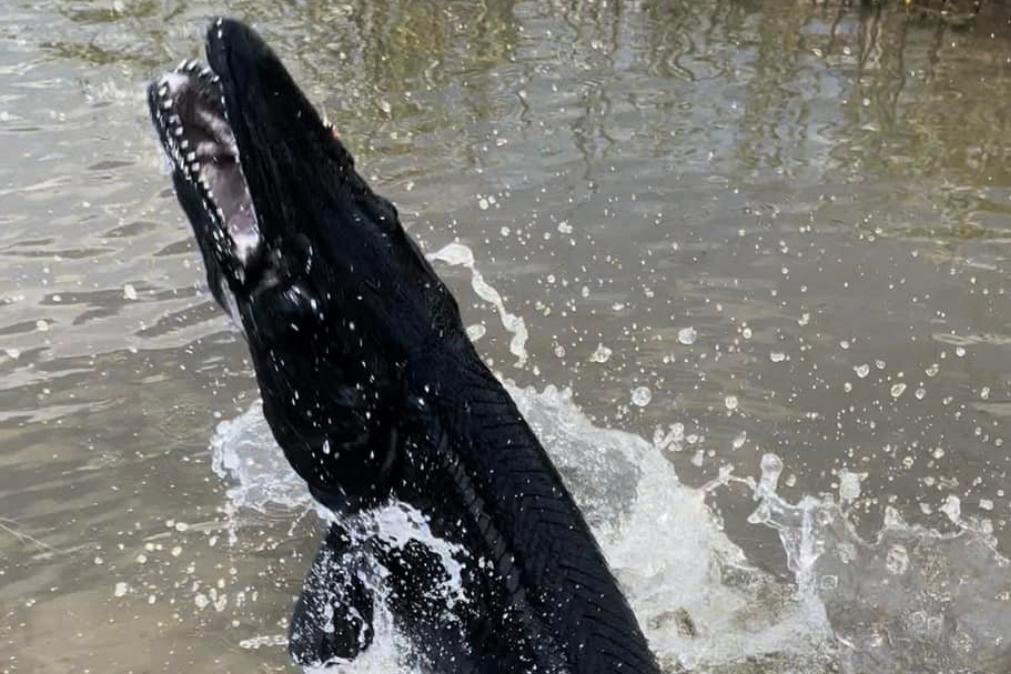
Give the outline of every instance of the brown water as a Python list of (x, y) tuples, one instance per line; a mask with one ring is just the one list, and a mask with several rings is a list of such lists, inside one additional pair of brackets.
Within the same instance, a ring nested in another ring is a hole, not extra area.
[[(487, 359), (519, 386), (566, 388), (595, 424), (653, 439), (682, 423), (684, 438), (661, 449), (687, 487), (698, 488), (725, 472), (757, 479), (762, 455), (776, 454), (785, 466), (777, 494), (794, 503), (805, 494), (842, 496), (846, 518), (869, 542), (890, 508), (916, 531), (905, 546), (914, 567), (937, 533), (963, 532), (923, 559), (924, 568), (970, 569), (965, 595), (928, 573), (875, 605), (908, 626), (920, 618), (902, 596), (930, 596), (951, 652), (916, 655), (923, 644), (887, 639), (890, 659), (847, 655), (847, 641), (869, 624), (892, 624), (854, 609), (869, 591), (835, 571), (819, 587), (832, 628), (825, 672), (968, 671), (1001, 674), (1011, 670), (1011, 636), (982, 639), (974, 626), (1011, 622), (1011, 569), (1004, 558), (1011, 550), (1011, 23), (1000, 3), (984, 1), (980, 14), (798, 2), (360, 2), (235, 3), (227, 10), (261, 29), (340, 131), (377, 189), (397, 203), (406, 225), (430, 253), (458, 240), (530, 334), (520, 350), (492, 305), (475, 294), (467, 267), (440, 264)], [(145, 113), (146, 80), (184, 58), (199, 56), (205, 21), (222, 8), (198, 2), (5, 2), (0, 24), (0, 672), (285, 671), (285, 651), (266, 636), (280, 635), (317, 536), (316, 524), (281, 507), (243, 514), (237, 535), (228, 478), (211, 471), (209, 442), (219, 422), (247, 411), (257, 396), (243, 344), (211, 301), (188, 227), (177, 207)], [(787, 590), (804, 582), (775, 528), (746, 519), (757, 506), (751, 488), (735, 482), (703, 492), (718, 529)], [(695, 671), (724, 671), (745, 661), (711, 654), (687, 665)], [(755, 665), (782, 674), (798, 666), (778, 654)], [(650, 630), (654, 641), (676, 628), (659, 621)]]

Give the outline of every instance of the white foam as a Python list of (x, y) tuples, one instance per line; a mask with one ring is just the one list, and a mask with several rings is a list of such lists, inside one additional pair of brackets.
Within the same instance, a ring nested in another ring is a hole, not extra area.
[(427, 518), (415, 508), (403, 503), (394, 503), (382, 507), (361, 517), (352, 533), (375, 531), (379, 538), (391, 549), (403, 549), (412, 541), (420, 542), (436, 554), (448, 576), (441, 591), (451, 606), (459, 602), (466, 602), (466, 596), (462, 585), (463, 565), (460, 560), (468, 556), (467, 551), (460, 546), (439, 538), (432, 533)]
[(242, 414), (234, 419), (220, 422), (211, 441), (212, 469), (218, 476), (232, 482), (226, 493), (230, 507), (265, 513), (272, 509), (298, 510), (315, 507), (307, 491), (304, 481), (295, 474), (274, 441), (266, 421), (263, 417), (260, 401), (256, 401)]

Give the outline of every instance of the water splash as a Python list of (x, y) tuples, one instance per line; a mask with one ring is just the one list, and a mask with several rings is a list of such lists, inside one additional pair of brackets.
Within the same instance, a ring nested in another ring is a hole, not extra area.
[(306, 489), (305, 483), (290, 467), (282, 452), (277, 446), (262, 413), (261, 402), (257, 401), (238, 417), (220, 422), (211, 441), (212, 469), (220, 478), (230, 480), (231, 484), (226, 493), (229, 506), (233, 509), (245, 509), (266, 514), (272, 509), (292, 510), (312, 508), (314, 504)]
[[(657, 447), (636, 435), (595, 426), (573, 403), (568, 392), (549, 387), (541, 392), (509, 386), (511, 394), (545, 444), (590, 521), (653, 646), (672, 672), (675, 665), (692, 667), (793, 654), (792, 661), (812, 659), (828, 636), (823, 612), (817, 602), (795, 598), (789, 586), (774, 588), (778, 581), (747, 565), (743, 555), (724, 535), (704, 502), (705, 493), (681, 486), (671, 466)], [(315, 507), (298, 480), (285, 465), (275, 463), (264, 455), (281, 452), (272, 445), (267, 427), (256, 405), (236, 420), (222, 423), (213, 443), (214, 465), (226, 473), (233, 486), (227, 491), (240, 519), (246, 507), (257, 511), (284, 506), (297, 512)], [(388, 540), (428, 540), (409, 518), (386, 513), (375, 518)], [(357, 661), (349, 672), (389, 671), (390, 658), (397, 658), (395, 636), (391, 628), (377, 636), (372, 648), (380, 651), (381, 670)], [(271, 481), (264, 470), (268, 465), (281, 468)]]
[[(847, 517), (848, 508), (859, 502), (861, 473), (842, 479), (839, 505), (830, 497), (805, 497), (791, 504), (776, 493), (784, 463), (774, 453), (763, 456), (758, 480), (721, 471), (720, 478), (698, 490), (682, 485), (664, 452), (680, 451), (687, 437), (683, 423), (672, 422), (667, 433), (658, 428), (652, 442), (625, 431), (598, 427), (573, 403), (569, 390), (520, 388), (506, 381), (506, 387), (548, 451), (587, 518), (666, 672), (689, 671), (705, 674), (898, 674), (907, 672), (1004, 674), (1011, 670), (1011, 564), (997, 552), (989, 522), (963, 519), (957, 502), (947, 503), (944, 510), (958, 531), (947, 535), (903, 522), (893, 509), (874, 541), (862, 540)], [(331, 515), (316, 505), (275, 444), (257, 402), (235, 420), (221, 422), (212, 441), (213, 469), (231, 484), (227, 493), (233, 536), (247, 512), (264, 513), (281, 508), (297, 514), (315, 510), (324, 520)], [(720, 521), (705, 503), (707, 495), (732, 483), (748, 487), (757, 505), (748, 522), (777, 531), (793, 579), (784, 581), (750, 565), (741, 549), (724, 534)], [(357, 526), (379, 533), (392, 546), (418, 540), (439, 554), (450, 578), (446, 596), (460, 601), (458, 550), (432, 536), (419, 512), (396, 503), (366, 517)], [(496, 306), (505, 328), (514, 335), (510, 347), (520, 368), (527, 361), (525, 322), (507, 311), (500, 294), (483, 280), (469, 247), (453, 242), (428, 258), (471, 269), (473, 291)], [(378, 601), (373, 645), (354, 661), (325, 672), (410, 672), (390, 615)], [(380, 598), (386, 591), (380, 573), (368, 580)], [(279, 637), (267, 634), (257, 646), (277, 645)]]
[(523, 318), (508, 311), (499, 292), (486, 281), (475, 265), (475, 260), (472, 249), (462, 243), (453, 242), (436, 251), (428, 254), (427, 259), (434, 261), (440, 261), (453, 266), (462, 266), (471, 271), (471, 287), (479, 297), (495, 306), (504, 328), (513, 335), (509, 347), (512, 354), (518, 358), (514, 367), (523, 368), (528, 360), (528, 354), (525, 348), (528, 332)]
[(544, 443), (591, 524), (653, 647), (667, 671), (706, 671), (776, 660), (812, 673), (823, 659), (830, 632), (819, 600), (749, 565), (740, 549), (729, 540), (705, 502), (706, 491), (683, 486), (661, 449), (679, 441), (675, 432), (653, 443), (635, 434), (595, 426), (572, 401), (570, 392), (549, 386), (542, 392), (508, 386), (520, 409)]
[(824, 606), (838, 646), (839, 669), (846, 673), (900, 674), (907, 672), (984, 672), (995, 674), (1011, 671), (1011, 563), (998, 552), (989, 522), (963, 519), (954, 504), (947, 511), (957, 531), (947, 534), (905, 522), (896, 510), (887, 508), (884, 525), (872, 540), (863, 540), (847, 517), (847, 509), (830, 498), (807, 497), (792, 505), (776, 495), (775, 488), (782, 465), (775, 455), (764, 456), (762, 477), (756, 489), (762, 501), (749, 521), (777, 529), (800, 592), (816, 596)]
[[(831, 498), (806, 497), (797, 503), (786, 502), (776, 492), (782, 461), (774, 455), (765, 455), (759, 479), (736, 477), (726, 470), (720, 479), (700, 490), (682, 486), (662, 449), (678, 439), (665, 436), (659, 444), (626, 432), (596, 426), (574, 405), (569, 392), (549, 386), (542, 391), (508, 385), (509, 391), (545, 445), (590, 522), (652, 645), (668, 672), (803, 674), (897, 674), (904, 671), (1006, 673), (1011, 657), (1011, 578), (1008, 561), (997, 553), (984, 523), (957, 519), (958, 533), (947, 535), (905, 523), (894, 512), (874, 541), (862, 541), (846, 516), (846, 509)], [(273, 443), (258, 404), (236, 419), (221, 424), (212, 444), (215, 469), (232, 483), (227, 496), (241, 525), (244, 511), (285, 508), (297, 514), (316, 507)], [(789, 583), (751, 566), (705, 503), (706, 494), (732, 482), (748, 485), (758, 503), (750, 522), (777, 530), (793, 577)], [(366, 656), (337, 670), (352, 672), (407, 672), (390, 616), (379, 611), (375, 641)], [(417, 540), (438, 546), (406, 509), (392, 505), (373, 518), (389, 541)], [(453, 560), (453, 550), (442, 550), (444, 560)]]

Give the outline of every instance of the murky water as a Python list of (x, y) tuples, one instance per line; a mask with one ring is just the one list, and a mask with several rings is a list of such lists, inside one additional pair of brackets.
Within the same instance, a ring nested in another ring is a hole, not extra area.
[[(985, 1), (978, 17), (905, 10), (903, 3), (866, 9), (798, 2), (361, 2), (347, 3), (233, 3), (228, 12), (257, 24), (336, 125), (377, 188), (390, 198), (456, 292), (479, 348), (514, 389), (595, 525), (653, 643), (671, 672), (1011, 672), (1011, 365), (1011, 11)], [(245, 347), (213, 304), (146, 118), (142, 86), (155, 72), (198, 53), (206, 19), (222, 8), (201, 2), (6, 2), (0, 28), (0, 672), (286, 671), (281, 635), (319, 530), (261, 427)], [(364, 671), (385, 671), (397, 640), (387, 634)]]

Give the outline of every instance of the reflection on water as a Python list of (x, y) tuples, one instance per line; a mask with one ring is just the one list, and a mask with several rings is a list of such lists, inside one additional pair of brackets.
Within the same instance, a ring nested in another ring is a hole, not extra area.
[[(338, 127), (378, 189), (397, 203), (411, 231), (432, 252), (457, 240), (473, 250), (474, 268), (443, 265), (485, 357), (520, 385), (566, 386), (596, 424), (656, 438), (683, 483), (705, 489), (712, 516), (750, 565), (803, 590), (794, 552), (777, 520), (755, 516), (754, 491), (731, 478), (760, 475), (762, 455), (775, 454), (784, 463), (777, 494), (794, 504), (805, 494), (831, 495), (846, 508), (844, 546), (820, 551), (813, 573), (839, 582), (818, 592), (841, 649), (832, 666), (847, 672), (891, 672), (934, 657), (873, 658), (873, 642), (913, 629), (960, 652), (935, 666), (999, 674), (1011, 668), (1011, 644), (973, 643), (987, 621), (1007, 623), (1011, 569), (997, 557), (952, 553), (962, 543), (911, 544), (894, 522), (947, 535), (968, 522), (980, 540), (1011, 551), (1008, 431), (1011, 403), (1008, 273), (1011, 265), (1011, 12), (997, 2), (890, 5), (789, 2), (362, 2), (233, 3), (228, 11), (259, 26)], [(196, 2), (44, 2), (12, 4), (0, 19), (0, 488), (0, 671), (19, 672), (285, 670), (283, 649), (257, 636), (280, 634), (317, 535), (313, 521), (270, 510), (231, 533), (227, 484), (211, 470), (208, 442), (218, 422), (245, 412), (256, 393), (240, 342), (212, 304), (145, 117), (142, 83), (169, 64), (197, 55), (206, 19), (220, 8)], [(903, 559), (936, 595), (894, 605), (896, 595), (852, 582), (853, 567), (884, 580)], [(682, 663), (706, 672), (728, 667), (685, 639), (685, 621), (674, 605), (653, 631), (688, 654)], [(521, 318), (528, 333), (520, 368), (500, 310)], [(474, 270), (501, 295), (504, 310), (473, 293)], [(932, 585), (945, 561), (969, 589)], [(696, 516), (680, 499), (670, 498), (672, 518)], [(757, 622), (767, 624), (777, 609), (761, 601)], [(756, 665), (781, 673), (792, 667), (771, 658)], [(862, 549), (881, 530), (883, 548)]]

